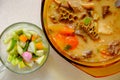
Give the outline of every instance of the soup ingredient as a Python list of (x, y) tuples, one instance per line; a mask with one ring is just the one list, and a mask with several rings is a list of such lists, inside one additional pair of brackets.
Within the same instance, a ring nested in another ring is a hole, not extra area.
[(118, 40), (116, 40), (112, 42), (108, 45), (102, 45), (99, 49), (100, 52), (103, 58), (108, 59), (113, 58), (111, 57), (116, 56), (120, 54), (120, 41)]
[(84, 0), (88, 2), (93, 1), (91, 0)]
[(91, 58), (92, 56), (92, 52), (93, 54), (92, 50), (87, 50), (83, 52), (82, 55), (84, 58)]
[(76, 36), (74, 35), (65, 35), (58, 33), (55, 37), (55, 39), (54, 37), (55, 41), (59, 42), (59, 41), (63, 43), (65, 45), (63, 49), (66, 50), (70, 49), (68, 50), (75, 49), (76, 48), (78, 44), (78, 40)]
[(65, 39), (65, 43), (70, 46), (72, 47), (69, 49), (75, 49), (76, 48), (78, 44), (78, 40), (76, 36), (66, 36)]
[(96, 6), (93, 5), (95, 4), (90, 2), (88, 3), (82, 3), (81, 5), (86, 9), (92, 9)]
[(68, 23), (72, 23), (78, 19), (78, 17), (74, 14), (73, 13), (71, 9), (72, 8), (68, 8), (68, 9), (60, 6), (59, 8), (58, 6), (58, 13), (60, 14), (59, 21), (61, 22)]
[[(87, 6), (87, 10), (85, 7), (82, 6), (79, 6), (83, 4), (83, 3), (78, 3), (79, 4), (81, 4), (79, 5), (73, 3), (75, 3), (78, 1), (68, 1), (66, 0), (66, 2), (67, 2), (69, 6), (67, 7), (61, 5), (63, 2), (61, 1), (57, 1), (59, 0), (55, 1), (55, 3), (57, 3), (58, 8), (54, 10), (56, 11), (53, 11), (58, 13), (56, 14), (60, 15), (56, 18), (58, 18), (58, 22), (64, 23), (67, 24), (65, 23), (69, 24), (73, 24), (74, 29), (75, 29), (74, 33), (78, 35), (78, 33), (75, 33), (79, 30), (80, 30), (79, 32), (83, 31), (82, 32), (84, 31), (84, 33), (87, 33), (88, 37), (89, 35), (91, 39), (94, 40), (98, 40), (99, 38), (99, 36), (97, 30), (97, 25), (96, 27), (97, 21), (99, 17), (95, 11), (93, 13), (93, 8), (95, 7), (89, 7), (94, 4), (92, 3), (84, 3), (85, 4), (84, 6)], [(79, 34), (79, 36), (86, 42), (87, 41), (83, 33)], [(77, 13), (74, 9), (74, 8), (78, 8), (80, 7), (81, 7), (81, 10), (82, 8), (83, 12), (79, 11)], [(76, 27), (80, 27), (81, 28), (77, 29), (77, 31), (76, 30)], [(58, 4), (58, 2), (61, 3), (61, 4)], [(53, 21), (52, 19), (51, 21)], [(68, 31), (67, 29), (66, 31)], [(63, 32), (65, 32), (64, 30)]]
[(64, 7), (69, 7), (69, 6), (66, 0), (54, 0), (55, 3)]
[(109, 55), (114, 56), (119, 54), (120, 48), (120, 41), (114, 41), (109, 44), (111, 45), (109, 45), (107, 50), (108, 50)]
[(79, 36), (86, 42), (87, 42), (87, 38), (86, 37), (83, 33), (83, 32), (78, 29), (80, 28), (75, 28), (75, 32), (74, 33)]
[(115, 5), (117, 8), (120, 8), (120, 0), (116, 0)]
[(70, 51), (71, 47), (70, 45), (66, 45), (64, 48), (64, 50), (68, 51), (69, 49)]
[(87, 26), (82, 23), (80, 24), (80, 28), (86, 32), (90, 37), (92, 40), (99, 40), (99, 38), (100, 38), (96, 29), (95, 25), (89, 25)]
[(32, 54), (29, 52), (26, 52), (22, 53), (23, 60), (24, 59), (26, 62), (30, 62), (32, 58)]
[(76, 13), (78, 12), (82, 12), (83, 9), (81, 5), (78, 1), (79, 0), (65, 0), (61, 1), (59, 0), (55, 0), (55, 4), (56, 2), (59, 6), (60, 4), (62, 8), (63, 7), (67, 8)]
[(63, 27), (60, 31), (61, 34), (66, 35), (73, 35), (74, 31), (75, 30), (67, 27)]
[[(12, 31), (13, 32), (8, 34), (10, 34), (11, 38), (7, 37), (5, 39), (5, 41), (4, 41), (7, 46), (8, 59), (6, 60), (9, 62), (14, 66), (16, 66), (17, 64), (18, 68), (24, 68), (28, 67), (32, 68), (32, 66), (36, 65), (41, 64), (41, 63), (45, 57), (45, 49), (46, 51), (45, 47), (46, 48), (44, 44), (41, 36), (36, 32), (32, 30), (20, 29), (16, 30)], [(7, 38), (7, 42), (6, 40)], [(11, 41), (8, 41), (9, 40)]]
[(102, 6), (102, 17), (104, 18), (112, 13), (111, 12), (110, 9), (109, 11), (110, 6)]
[(86, 26), (90, 24), (91, 22), (91, 18), (87, 17), (84, 19), (84, 25), (86, 25)]
[(57, 34), (55, 35), (54, 39), (56, 42), (60, 42), (60, 45), (62, 42), (65, 46), (64, 45), (64, 50), (72, 49), (76, 48), (78, 44), (78, 40), (74, 33), (74, 29), (64, 26), (60, 26), (63, 28), (59, 29), (59, 30)]
[(113, 33), (113, 30), (111, 26), (108, 26), (110, 25), (105, 23), (105, 22), (100, 22), (99, 25), (98, 29), (98, 33), (105, 34), (109, 35)]

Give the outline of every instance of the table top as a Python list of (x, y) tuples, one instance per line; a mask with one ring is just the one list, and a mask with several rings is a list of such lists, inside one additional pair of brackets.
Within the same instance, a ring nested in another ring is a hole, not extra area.
[[(0, 80), (120, 80), (120, 73), (118, 73), (114, 75), (106, 77), (100, 78), (95, 78), (89, 75), (73, 66), (68, 62), (65, 60), (60, 56), (51, 48), (50, 53), (50, 54), (48, 59), (44, 66), (40, 69), (35, 72), (29, 74), (23, 75), (16, 74), (6, 69), (4, 72), (0, 73)], [(30, 22), (39, 26), (42, 28), (41, 25), (41, 18), (40, 14), (41, 8), (41, 0), (0, 0), (0, 33), (8, 26), (14, 23), (19, 22)]]

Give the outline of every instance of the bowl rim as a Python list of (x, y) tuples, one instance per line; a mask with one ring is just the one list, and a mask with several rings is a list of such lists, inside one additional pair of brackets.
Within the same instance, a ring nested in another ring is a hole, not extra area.
[(50, 2), (48, 1), (50, 0), (42, 0), (41, 11), (41, 17), (42, 27), (46, 37), (48, 41), (54, 50), (62, 57), (66, 60), (71, 63), (74, 63), (81, 66), (90, 67), (102, 67), (109, 66), (120, 61), (120, 55), (109, 60), (100, 62), (90, 62), (80, 61), (76, 61), (71, 58), (64, 55), (60, 52), (61, 51), (57, 49), (50, 39), (50, 37), (48, 35), (47, 31), (45, 27), (44, 20), (44, 14), (45, 10), (44, 9), (47, 4), (46, 1)]
[[(10, 25), (6, 28), (4, 29), (0, 35), (0, 41), (1, 39), (3, 34), (8, 30), (9, 32), (9, 29), (13, 27), (18, 27), (14, 25), (22, 24), (26, 24), (31, 25), (39, 29), (41, 31), (39, 32), (43, 34), (41, 35), (45, 38), (43, 39), (46, 39), (47, 48), (46, 57), (43, 63), (38, 67), (37, 68), (30, 71), (20, 72), (16, 72), (18, 71), (13, 70), (7, 66), (5, 64), (0, 55), (0, 61), (2, 62), (2, 66), (3, 65), (9, 70), (13, 72), (19, 74), (23, 74), (21, 75), (25, 74), (29, 74), (34, 72), (41, 68), (46, 62), (49, 56), (50, 50), (50, 46), (48, 42), (42, 29), (38, 26), (32, 23), (28, 22), (18, 22), (14, 23)], [(0, 52), (1, 52), (1, 51), (0, 50)]]

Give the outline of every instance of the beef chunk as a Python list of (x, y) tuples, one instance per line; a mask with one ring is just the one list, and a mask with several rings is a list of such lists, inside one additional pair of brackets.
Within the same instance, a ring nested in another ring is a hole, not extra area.
[(118, 55), (118, 54), (120, 50), (120, 41), (115, 41), (111, 43), (110, 44), (107, 50), (108, 50), (109, 54), (109, 55), (113, 56)]
[(117, 8), (120, 8), (120, 0), (116, 0), (115, 5)]
[(103, 6), (102, 9), (102, 17), (104, 18), (112, 13), (111, 12), (110, 9), (109, 11), (110, 6)]

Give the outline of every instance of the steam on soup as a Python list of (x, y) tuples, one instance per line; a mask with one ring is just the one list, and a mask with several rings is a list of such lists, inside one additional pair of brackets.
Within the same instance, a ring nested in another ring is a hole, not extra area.
[(99, 62), (108, 60), (119, 55), (120, 55), (120, 7), (119, 9), (120, 5), (119, 6), (120, 1), (112, 0), (51, 0), (48, 10), (47, 15), (47, 21), (49, 33), (56, 44), (59, 48), (59, 49), (63, 51), (69, 56), (73, 59), (78, 61), (95, 62)]

